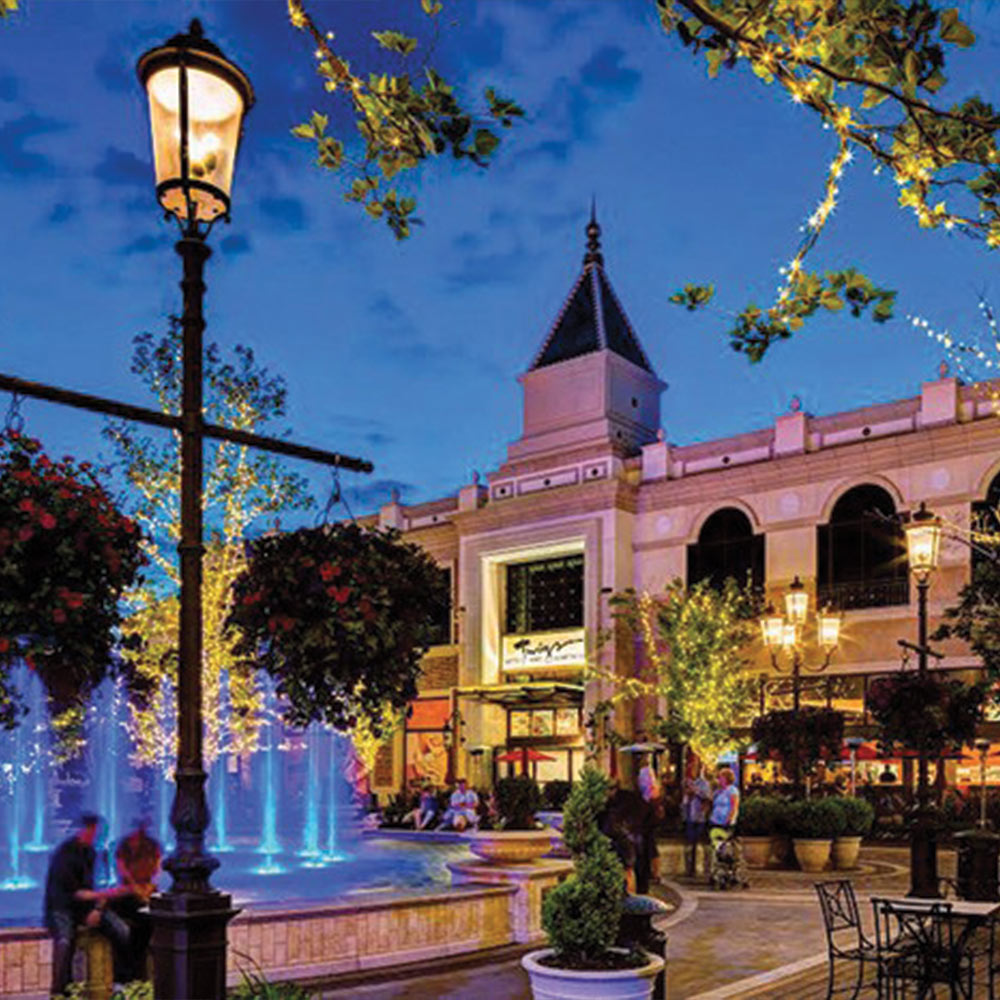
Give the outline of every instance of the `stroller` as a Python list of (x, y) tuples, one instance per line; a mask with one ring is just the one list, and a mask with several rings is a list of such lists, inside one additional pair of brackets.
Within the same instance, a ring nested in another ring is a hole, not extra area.
[(720, 827), (714, 827), (710, 832), (711, 856), (709, 882), (712, 889), (720, 891), (738, 887), (745, 889), (749, 888), (747, 866), (742, 854), (741, 846), (733, 831)]

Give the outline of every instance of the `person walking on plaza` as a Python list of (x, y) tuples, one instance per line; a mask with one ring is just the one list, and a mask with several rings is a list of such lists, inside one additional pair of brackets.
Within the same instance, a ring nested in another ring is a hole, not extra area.
[(686, 782), (681, 806), (685, 832), (685, 865), (686, 873), (690, 878), (696, 874), (698, 845), (703, 842), (705, 834), (707, 808), (712, 799), (711, 787), (705, 777), (703, 769), (699, 767), (694, 778), (689, 778)]
[(49, 862), (45, 888), (43, 921), (53, 940), (51, 995), (62, 995), (71, 981), (76, 928), (79, 923), (95, 928), (100, 923), (101, 915), (96, 906), (104, 894), (94, 890), (95, 844), (101, 822), (100, 817), (92, 813), (84, 813), (80, 818), (79, 827), (75, 834), (61, 843), (55, 850)]

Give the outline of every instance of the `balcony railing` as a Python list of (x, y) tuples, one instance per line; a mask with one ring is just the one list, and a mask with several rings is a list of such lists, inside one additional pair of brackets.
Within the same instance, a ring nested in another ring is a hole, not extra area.
[(817, 607), (828, 606), (835, 610), (843, 611), (877, 607), (904, 605), (909, 603), (909, 578), (903, 577), (898, 579), (875, 581), (865, 581), (831, 584), (820, 584), (817, 589)]

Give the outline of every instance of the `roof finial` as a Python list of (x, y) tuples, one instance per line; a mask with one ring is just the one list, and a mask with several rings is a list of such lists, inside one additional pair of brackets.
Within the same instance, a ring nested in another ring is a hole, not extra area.
[(594, 265), (603, 266), (603, 256), (601, 252), (600, 239), (601, 230), (596, 218), (596, 197), (592, 197), (591, 213), (590, 220), (586, 228), (587, 244), (587, 251), (584, 257), (584, 268)]

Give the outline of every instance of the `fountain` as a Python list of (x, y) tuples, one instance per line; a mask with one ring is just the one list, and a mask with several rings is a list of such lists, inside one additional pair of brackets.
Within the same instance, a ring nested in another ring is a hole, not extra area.
[[(243, 908), (297, 900), (318, 901), (376, 886), (380, 889), (440, 884), (447, 875), (440, 857), (452, 846), (430, 847), (362, 839), (350, 793), (348, 738), (319, 724), (300, 731), (284, 726), (273, 680), (261, 678), (265, 709), (257, 751), (236, 756), (229, 731), (224, 734), (207, 789), (212, 812), (211, 851), (225, 856), (218, 880)], [(44, 692), (36, 675), (20, 667), (16, 679), (30, 709), (18, 728), (0, 734), (0, 925), (36, 924), (42, 911), (41, 891), (52, 846), (72, 832), (81, 811), (98, 811), (108, 825), (97, 875), (106, 882), (113, 874), (113, 844), (143, 818), (169, 854), (173, 837), (168, 815), (173, 801), (174, 687), (165, 682), (156, 699), (162, 729), (159, 758), (149, 766), (134, 764), (124, 687), (107, 680), (94, 694), (86, 718), (85, 748), (80, 757), (62, 764), (52, 757)], [(229, 708), (228, 684), (220, 695), (224, 728)]]
[[(0, 890), (20, 890), (32, 888), (39, 883), (22, 870), (22, 854), (21, 833), (25, 818), (25, 801), (28, 789), (26, 778), (39, 763), (27, 751), (30, 744), (25, 725), (19, 725), (13, 731), (0, 734), (0, 772), (3, 778), (3, 798), (6, 804), (6, 827), (8, 850), (8, 874), (0, 882)], [(15, 684), (22, 691), (30, 687), (41, 687), (37, 678), (27, 676), (28, 672), (22, 667), (15, 678)]]

